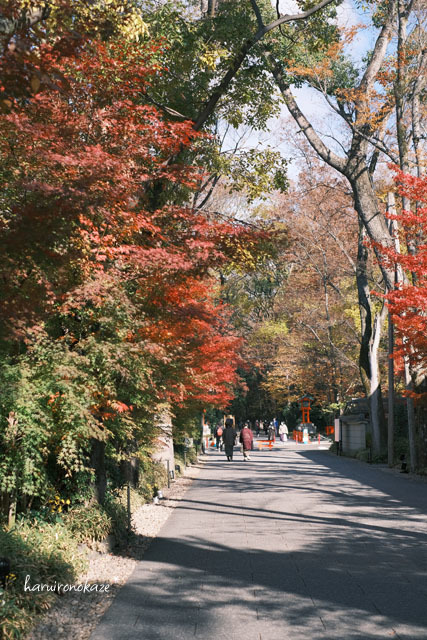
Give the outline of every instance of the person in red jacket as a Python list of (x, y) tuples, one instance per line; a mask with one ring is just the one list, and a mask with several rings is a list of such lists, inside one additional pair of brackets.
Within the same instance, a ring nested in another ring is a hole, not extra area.
[(240, 441), (242, 445), (243, 455), (245, 460), (243, 461), (250, 460), (249, 452), (252, 450), (253, 436), (252, 430), (249, 427), (248, 423), (245, 423), (240, 433)]

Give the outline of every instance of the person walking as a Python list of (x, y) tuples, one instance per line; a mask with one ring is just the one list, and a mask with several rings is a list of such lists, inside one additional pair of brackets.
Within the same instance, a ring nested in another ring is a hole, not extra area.
[(221, 424), (220, 424), (215, 428), (214, 435), (214, 436), (216, 440), (216, 447), (218, 451), (222, 450), (222, 444), (221, 439), (223, 435), (223, 428)]
[(288, 428), (285, 422), (282, 421), (279, 426), (279, 436), (281, 441), (287, 441), (288, 435)]
[(222, 435), (226, 456), (228, 461), (233, 461), (233, 450), (236, 439), (237, 434), (234, 428), (233, 418), (229, 415), (225, 421), (225, 429)]
[(252, 450), (253, 436), (252, 430), (249, 427), (248, 423), (245, 423), (240, 433), (240, 442), (242, 446), (242, 450), (244, 458), (243, 457), (244, 461), (250, 460), (249, 452)]
[(268, 429), (268, 440), (270, 441), (274, 441), (275, 439), (276, 430), (275, 429), (274, 422), (272, 421)]

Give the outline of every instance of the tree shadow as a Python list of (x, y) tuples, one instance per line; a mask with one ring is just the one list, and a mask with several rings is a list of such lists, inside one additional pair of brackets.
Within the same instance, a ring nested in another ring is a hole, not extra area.
[[(335, 456), (323, 451), (295, 451), (286, 453), (297, 454), (290, 456), (274, 456), (272, 451), (269, 457), (263, 456), (252, 461), (254, 473), (249, 484), (244, 480), (235, 479), (232, 475), (214, 479), (221, 489), (228, 491), (231, 486), (242, 487), (247, 486), (247, 490), (254, 492), (279, 492), (298, 490), (323, 496), (327, 494), (336, 501), (347, 506), (352, 503), (358, 503), (364, 506), (389, 503), (396, 507), (396, 501), (405, 507), (427, 512), (427, 501), (426, 482), (415, 477), (390, 473), (385, 465), (369, 465), (354, 459)], [(355, 481), (366, 488), (373, 488), (372, 492), (358, 493), (352, 492)], [(340, 481), (339, 489), (330, 487), (329, 483), (335, 484), (336, 479)], [(300, 457), (311, 464), (302, 468)], [(210, 478), (198, 480), (205, 483), (211, 482)], [(226, 470), (226, 465), (221, 465), (220, 470)], [(302, 470), (304, 479), (300, 479)]]
[[(425, 578), (425, 571), (411, 572), (411, 582), (395, 566), (402, 566), (402, 540), (391, 539), (384, 549), (377, 545), (367, 554), (367, 547), (375, 542), (370, 538), (353, 532), (351, 545), (343, 536), (334, 548), (333, 563), (329, 560), (332, 548), (323, 540), (310, 549), (282, 551), (242, 549), (194, 536), (186, 539), (160, 538), (156, 540), (126, 586), (122, 590), (93, 638), (146, 638), (151, 640), (194, 637), (243, 639), (248, 638), (322, 638), (359, 639), (394, 637), (403, 638), (401, 628), (407, 629), (411, 638), (425, 639), (427, 612), (421, 586)], [(406, 546), (419, 549), (418, 542), (408, 538)], [(402, 597), (402, 590), (406, 591), (406, 599)]]
[(93, 635), (92, 640), (108, 638), (143, 638), (149, 640), (191, 638), (241, 640), (313, 640), (364, 640), (390, 637), (425, 640), (427, 624), (426, 589), (427, 559), (426, 542), (427, 500), (421, 484), (409, 495), (407, 484), (374, 468), (319, 452), (295, 452), (290, 455), (258, 455), (249, 463), (229, 463), (213, 458), (182, 500)]

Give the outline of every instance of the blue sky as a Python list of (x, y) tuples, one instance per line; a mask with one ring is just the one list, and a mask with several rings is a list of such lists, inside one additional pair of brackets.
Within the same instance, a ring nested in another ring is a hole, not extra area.
[[(293, 91), (300, 108), (319, 133), (323, 135), (326, 143), (333, 146), (335, 152), (340, 153), (339, 143), (334, 143), (332, 138), (335, 137), (344, 142), (345, 134), (342, 120), (334, 114), (320, 93), (310, 87), (304, 87)], [(280, 149), (285, 157), (291, 157), (295, 154), (293, 149), (286, 140), (286, 132), (292, 129), (293, 125), (289, 120), (287, 109), (283, 106), (279, 117), (272, 118), (268, 124), (268, 132), (247, 132), (245, 136), (245, 146), (252, 147), (259, 145), (263, 147), (268, 145)], [(358, 8), (353, 0), (345, 0), (338, 9), (337, 21), (341, 27), (348, 28), (356, 25), (369, 23), (369, 14)], [(348, 54), (352, 57), (356, 64), (360, 63), (366, 52), (371, 49), (377, 34), (377, 29), (367, 28), (360, 30), (348, 49)], [(280, 7), (283, 13), (299, 13), (298, 7), (293, 0), (282, 0)], [(229, 136), (229, 147), (234, 146), (233, 141), (242, 134), (242, 129), (237, 132), (231, 132)], [(292, 179), (296, 178), (298, 174), (298, 169), (294, 161), (289, 168), (289, 174)]]

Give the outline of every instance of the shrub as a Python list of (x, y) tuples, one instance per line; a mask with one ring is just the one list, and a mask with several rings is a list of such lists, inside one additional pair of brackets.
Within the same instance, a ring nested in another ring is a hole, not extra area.
[(64, 520), (67, 527), (79, 542), (101, 541), (111, 532), (112, 526), (111, 518), (103, 507), (97, 503), (89, 506), (80, 505), (72, 509), (64, 516)]
[(186, 461), (187, 465), (197, 463), (197, 452), (195, 446), (186, 447), (183, 443), (176, 443), (175, 446), (175, 459), (176, 463), (185, 468), (184, 461), (184, 456)]
[(52, 592), (30, 592), (24, 590), (26, 578), (28, 585), (41, 584), (72, 583), (85, 567), (86, 561), (84, 556), (78, 548), (78, 542), (60, 520), (48, 522), (33, 517), (18, 521), (12, 530), (0, 529), (0, 552), (11, 561), (11, 571), (7, 590), (0, 594), (2, 617), (0, 624), (0, 636), (5, 640), (17, 640), (24, 637), (30, 627), (34, 616), (48, 608), (55, 596)]
[(181, 472), (178, 473), (178, 475), (182, 475), (185, 468), (185, 461), (187, 466), (193, 464), (197, 463), (197, 454), (195, 448), (190, 448), (187, 450), (185, 450), (185, 458), (184, 455), (184, 450), (175, 452), (175, 463), (181, 468)]
[(195, 448), (193, 446), (186, 451), (186, 454), (187, 464), (195, 464), (197, 461), (197, 453)]
[(161, 462), (153, 460), (147, 456), (140, 456), (140, 478), (137, 490), (143, 497), (146, 502), (151, 501), (156, 492), (167, 484), (167, 471), (165, 467)]
[(383, 450), (378, 453), (379, 454), (374, 454), (372, 457), (372, 462), (375, 464), (382, 464), (387, 463), (388, 456), (387, 455), (387, 450)]
[(394, 445), (394, 460), (400, 463), (400, 456), (405, 455), (409, 460), (409, 443), (407, 437), (400, 436), (400, 437), (395, 438)]
[(124, 542), (127, 536), (128, 531), (127, 527), (128, 523), (126, 502), (123, 504), (120, 500), (120, 495), (112, 496), (111, 494), (107, 494), (104, 504), (104, 509), (110, 520), (110, 529), (108, 533), (113, 534), (118, 544), (120, 544)]
[(356, 459), (360, 460), (364, 462), (370, 462), (371, 458), (371, 454), (370, 449), (361, 449), (357, 451), (355, 455)]
[(0, 605), (1, 609), (0, 630), (0, 637), (5, 640), (17, 640), (25, 636), (31, 625), (32, 618), (29, 612), (24, 610), (20, 606), (19, 602), (15, 595), (9, 591), (4, 592), (0, 586)]
[[(131, 486), (130, 490), (130, 494), (131, 508), (133, 512), (140, 507), (146, 503), (146, 501), (139, 491)], [(127, 513), (127, 485), (118, 491), (118, 499), (121, 504), (125, 509)]]
[(127, 532), (127, 516), (126, 503), (122, 503), (120, 496), (107, 493), (103, 505), (96, 503), (87, 506), (81, 505), (77, 506), (64, 515), (64, 520), (67, 527), (79, 542), (89, 543), (95, 541), (103, 541), (110, 533), (114, 535), (118, 543), (123, 541)]

